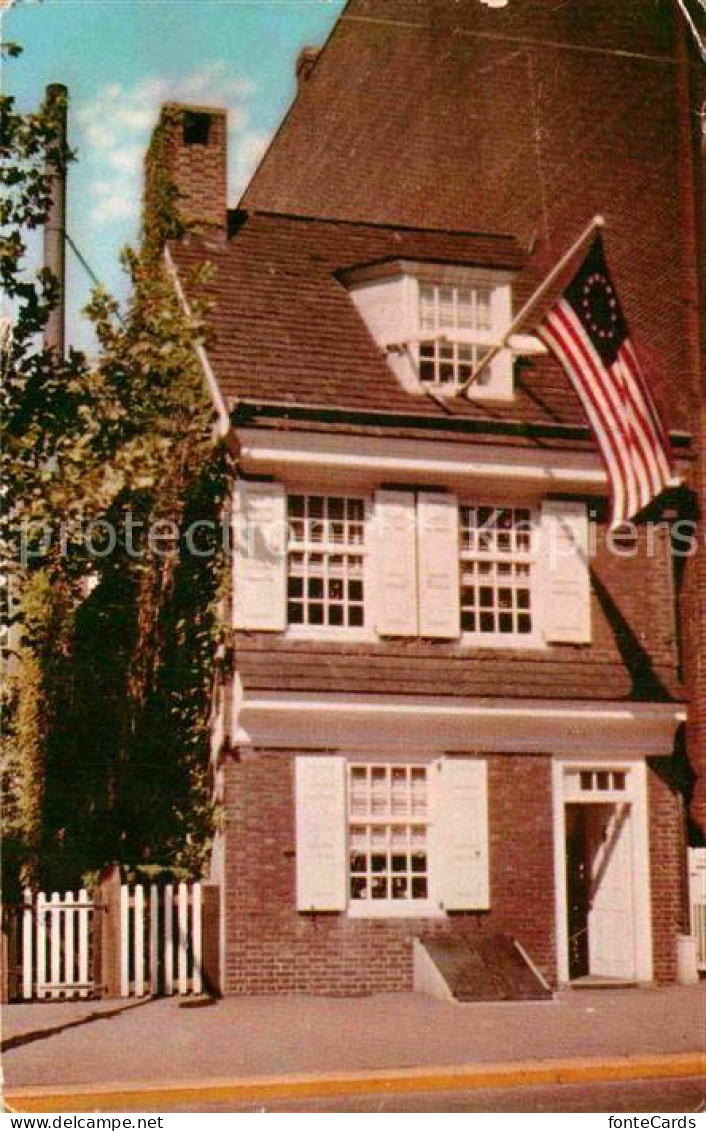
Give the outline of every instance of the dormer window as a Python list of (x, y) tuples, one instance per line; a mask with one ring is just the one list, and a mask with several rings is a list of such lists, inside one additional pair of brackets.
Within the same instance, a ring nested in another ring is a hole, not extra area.
[(402, 385), (410, 393), (452, 396), (467, 392), (471, 399), (506, 401), (512, 399), (512, 351), (503, 348), (482, 371), (477, 380), (471, 380), (475, 367), (492, 347), (500, 344), (511, 322), (511, 271), (450, 264), (436, 264), (396, 260), (355, 269), (344, 278), (351, 297), (375, 339), (384, 350), (388, 363)]
[[(422, 384), (442, 392), (454, 391), (467, 382), (484, 352), (492, 343), (493, 318), (492, 287), (480, 284), (472, 288), (419, 282), (419, 316), (421, 340), (419, 344), (419, 379)], [(479, 380), (479, 386), (487, 386), (492, 374), (487, 369)], [(424, 341), (423, 336), (426, 330), (434, 332), (434, 337)]]
[(416, 325), (412, 349), (419, 386), (440, 396), (455, 395), (467, 388), (471, 399), (509, 400), (512, 396), (512, 357), (510, 350), (503, 350), (485, 367), (476, 381), (471, 381), (472, 374), (481, 360), (492, 347), (500, 342), (511, 320), (510, 280), (508, 274), (448, 265), (435, 269), (428, 265), (419, 265), (409, 282), (416, 297)]

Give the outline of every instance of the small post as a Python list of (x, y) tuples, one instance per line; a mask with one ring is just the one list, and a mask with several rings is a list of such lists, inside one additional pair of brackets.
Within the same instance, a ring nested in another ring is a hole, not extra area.
[(101, 917), (101, 976), (104, 995), (108, 997), (120, 997), (121, 940), (120, 904), (121, 900), (121, 879), (119, 866), (113, 865), (101, 875), (100, 896), (101, 909), (98, 913)]
[(2, 908), (2, 925), (0, 967), (0, 1003), (7, 1004), (10, 999), (10, 976), (11, 954), (10, 937), (12, 929), (11, 908)]
[(59, 357), (63, 357), (65, 350), (65, 286), (66, 169), (67, 117), (68, 91), (64, 85), (55, 83), (46, 87), (46, 105), (54, 117), (57, 134), (54, 150), (47, 158), (46, 165), (50, 196), (48, 212), (44, 227), (44, 266), (52, 272), (59, 286), (58, 302), (50, 314), (44, 330), (44, 344), (47, 349), (53, 349)]
[(220, 887), (216, 884), (203, 883), (202, 889), (202, 978), (204, 991), (214, 996), (221, 996), (220, 948)]
[(33, 898), (32, 890), (24, 889), (24, 909), (22, 913), (22, 983), (23, 989), (22, 996), (24, 1000), (32, 1000), (35, 977), (33, 964), (35, 960), (34, 955), (34, 936), (35, 932)]

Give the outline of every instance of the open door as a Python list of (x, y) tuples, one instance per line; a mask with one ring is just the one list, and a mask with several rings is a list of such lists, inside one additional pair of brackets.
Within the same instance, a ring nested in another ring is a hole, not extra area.
[(566, 849), (567, 911), (569, 947), (569, 977), (573, 980), (586, 976), (633, 981), (636, 976), (635, 947), (635, 926), (631, 808), (628, 803), (602, 804), (566, 804)]

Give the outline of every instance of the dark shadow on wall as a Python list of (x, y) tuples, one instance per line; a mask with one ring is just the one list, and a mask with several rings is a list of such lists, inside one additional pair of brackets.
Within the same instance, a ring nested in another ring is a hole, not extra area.
[(639, 701), (666, 702), (673, 702), (673, 697), (655, 672), (652, 659), (642, 644), (617, 605), (606, 587), (592, 568), (591, 573), (591, 584), (603, 611), (612, 629), (621, 658), (632, 680), (631, 697)]
[(685, 807), (688, 844), (693, 847), (706, 847), (706, 837), (703, 829), (690, 815), (693, 796), (698, 776), (689, 760), (685, 724), (680, 724), (676, 734), (673, 754), (669, 756), (648, 758), (648, 762), (651, 769), (668, 787), (672, 792), (683, 796)]

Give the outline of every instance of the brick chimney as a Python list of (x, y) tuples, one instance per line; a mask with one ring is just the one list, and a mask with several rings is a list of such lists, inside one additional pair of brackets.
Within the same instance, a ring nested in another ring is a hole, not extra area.
[(212, 107), (168, 103), (163, 106), (148, 149), (145, 162), (145, 225), (164, 223), (164, 213), (175, 193), (176, 212), (182, 228), (205, 231), (225, 235), (227, 227), (227, 111)]

